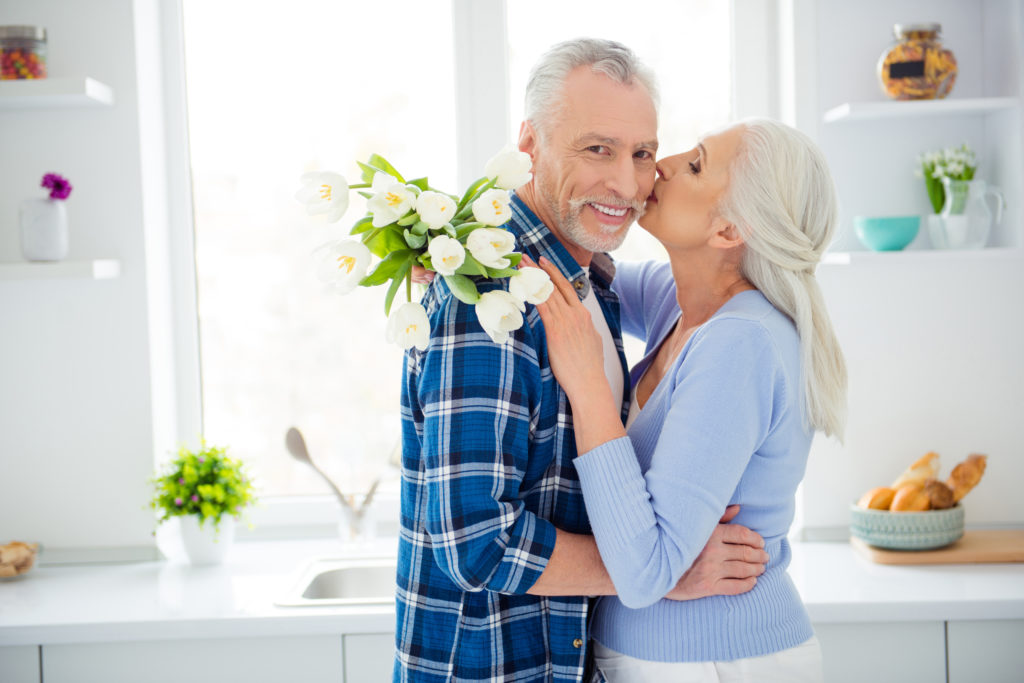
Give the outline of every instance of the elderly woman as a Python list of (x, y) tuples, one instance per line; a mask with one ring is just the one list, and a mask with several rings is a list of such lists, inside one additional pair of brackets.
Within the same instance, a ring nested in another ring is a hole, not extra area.
[[(777, 122), (753, 119), (704, 137), (694, 150), (658, 162), (658, 179), (640, 224), (667, 248), (669, 263), (620, 264), (613, 286), (621, 301), (624, 331), (646, 340), (646, 355), (631, 371), (633, 402), (625, 430), (604, 372), (601, 341), (572, 287), (550, 263), (541, 263), (557, 286), (554, 294), (539, 309), (545, 326), (551, 366), (571, 402), (579, 456), (575, 461), (598, 547), (619, 595), (600, 598), (591, 624), (597, 668), (608, 681), (818, 681), (822, 677), (820, 651), (805, 609), (786, 571), (791, 552), (786, 537), (793, 518), (795, 491), (802, 478), (814, 431), (841, 437), (845, 413), (846, 367), (815, 277), (815, 269), (836, 228), (836, 193), (822, 153), (806, 136)], [(735, 521), (763, 535), (770, 561), (750, 593), (681, 602), (662, 599), (694, 561), (729, 504), (742, 506)]]

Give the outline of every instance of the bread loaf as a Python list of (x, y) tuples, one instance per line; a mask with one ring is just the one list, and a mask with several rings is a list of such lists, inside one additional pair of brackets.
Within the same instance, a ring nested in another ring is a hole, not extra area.
[(947, 484), (933, 479), (928, 479), (924, 485), (924, 491), (929, 497), (931, 509), (946, 509), (951, 507), (955, 504), (953, 491)]
[(893, 483), (890, 487), (897, 490), (908, 484), (915, 483), (923, 485), (926, 480), (935, 477), (939, 468), (939, 455), (934, 452), (929, 452), (916, 461), (902, 474)]
[(903, 486), (896, 490), (890, 510), (896, 512), (925, 511), (930, 508), (930, 497), (924, 492), (924, 483), (911, 483)]
[(958, 502), (971, 490), (978, 484), (985, 471), (987, 463), (987, 456), (978, 454), (970, 454), (967, 459), (954, 467), (946, 483), (952, 489), (954, 502)]
[(876, 487), (865, 493), (857, 503), (858, 506), (865, 509), (884, 510), (889, 510), (896, 492), (894, 489), (887, 487)]

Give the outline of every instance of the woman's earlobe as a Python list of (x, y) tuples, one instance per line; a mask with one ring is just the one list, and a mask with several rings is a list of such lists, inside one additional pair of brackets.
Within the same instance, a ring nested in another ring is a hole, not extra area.
[(734, 224), (723, 221), (718, 226), (710, 241), (711, 246), (722, 248), (731, 248), (739, 246), (746, 243), (737, 227)]

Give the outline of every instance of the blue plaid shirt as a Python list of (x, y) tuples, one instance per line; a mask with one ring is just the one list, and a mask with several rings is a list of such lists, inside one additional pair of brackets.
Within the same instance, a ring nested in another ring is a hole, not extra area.
[[(423, 353), (413, 349), (406, 353), (401, 403), (403, 427), (401, 530), (399, 542), (395, 681), (582, 681), (586, 654), (588, 602), (586, 596), (544, 597), (526, 594), (544, 570), (555, 544), (556, 528), (576, 533), (591, 533), (573, 460), (576, 454), (569, 403), (550, 370), (542, 323), (535, 307), (528, 305), (524, 324), (506, 344), (495, 344), (481, 328), (474, 309), (453, 297), (441, 277), (436, 277), (423, 299), (431, 324), (430, 344)], [(518, 248), (536, 261), (542, 254), (558, 266), (583, 298), (593, 284), (626, 372), (616, 296), (609, 289), (613, 271), (609, 257), (596, 253), (588, 276), (547, 228), (518, 197), (513, 197), (510, 230), (516, 236)], [(507, 287), (507, 280), (478, 282), (480, 291)], [(628, 394), (623, 397), (623, 420), (628, 412)]]

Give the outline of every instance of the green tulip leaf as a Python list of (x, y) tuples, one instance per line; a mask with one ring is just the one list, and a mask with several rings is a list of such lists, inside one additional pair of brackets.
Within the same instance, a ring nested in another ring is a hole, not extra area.
[(444, 275), (443, 277), (453, 295), (462, 302), (473, 305), (480, 301), (480, 296), (473, 281), (470, 278), (463, 275), (456, 274), (454, 275)]
[(423, 247), (427, 239), (425, 234), (418, 235), (407, 228), (404, 232), (404, 240), (409, 247), (413, 249), (419, 249)]
[(465, 254), (465, 261), (456, 271), (457, 274), (472, 276), (488, 276), (488, 269), (480, 263), (467, 251)]
[(487, 272), (486, 276), (490, 278), (501, 278), (510, 277), (517, 274), (518, 270), (510, 267), (510, 268), (499, 269), (493, 268), (486, 268)]
[(385, 316), (390, 315), (390, 309), (395, 296), (402, 282), (409, 276), (412, 265), (415, 259), (415, 252), (410, 252), (399, 266), (393, 277), (391, 284), (387, 291), (384, 304), (385, 308)]
[(370, 156), (368, 161), (368, 165), (385, 171), (397, 179), (401, 183), (405, 184), (405, 180), (401, 174), (385, 159), (381, 156), (375, 153)]
[(373, 217), (368, 215), (355, 223), (350, 231), (351, 235), (361, 234), (369, 231), (373, 229), (372, 223)]
[(482, 186), (488, 183), (489, 179), (483, 176), (468, 187), (465, 193), (459, 201), (457, 207), (457, 213), (466, 207), (469, 202), (471, 197), (474, 197)]
[(414, 211), (408, 214), (397, 221), (397, 224), (404, 227), (412, 225), (419, 222), (419, 215)]
[(359, 282), (359, 286), (369, 287), (379, 285), (393, 277), (402, 265), (408, 261), (410, 255), (415, 255), (415, 251), (405, 248), (401, 249), (395, 250), (390, 253), (368, 274)]

